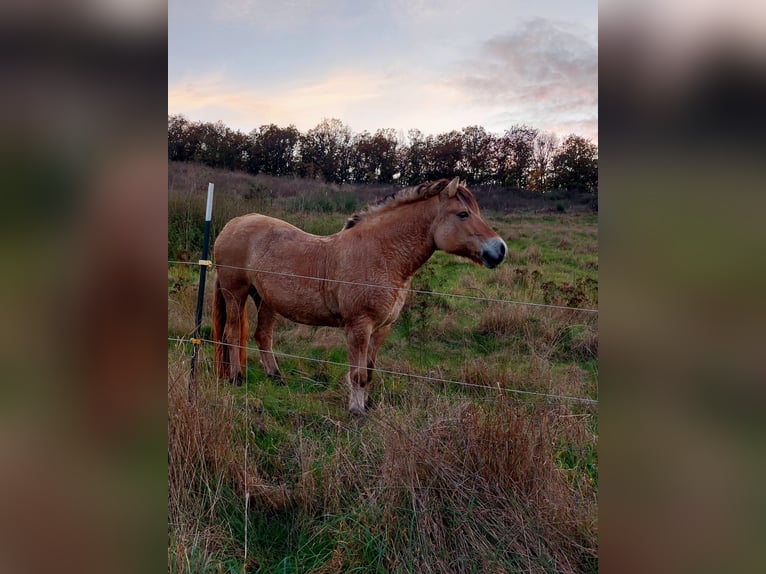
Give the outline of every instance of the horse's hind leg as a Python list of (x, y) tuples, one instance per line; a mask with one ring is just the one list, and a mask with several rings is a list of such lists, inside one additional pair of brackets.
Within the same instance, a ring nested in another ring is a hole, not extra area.
[(229, 347), (228, 357), (230, 362), (229, 370), (231, 382), (241, 386), (243, 379), (243, 371), (245, 367), (246, 353), (244, 347), (247, 335), (247, 325), (245, 304), (248, 293), (247, 286), (226, 289), (223, 293), (226, 307), (226, 321), (224, 329), (224, 341)]
[(265, 303), (262, 300), (258, 306), (257, 325), (255, 333), (255, 338), (259, 351), (260, 361), (267, 376), (280, 384), (284, 384), (284, 380), (280, 372), (272, 349), (273, 335), (273, 329), (277, 316), (274, 310)]

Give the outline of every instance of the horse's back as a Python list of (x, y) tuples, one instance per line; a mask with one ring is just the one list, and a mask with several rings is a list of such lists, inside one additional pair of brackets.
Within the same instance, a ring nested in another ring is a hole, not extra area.
[(338, 325), (340, 321), (335, 294), (335, 284), (326, 280), (333, 275), (333, 256), (336, 236), (318, 236), (307, 233), (284, 221), (259, 214), (248, 214), (231, 220), (222, 230), (215, 243), (214, 254), (219, 277), (223, 276), (229, 284), (252, 284), (262, 299), (280, 314), (294, 321), (310, 324)]
[(308, 234), (287, 222), (274, 218), (256, 213), (252, 213), (234, 218), (225, 225), (216, 239), (214, 247), (214, 256), (217, 263), (224, 265), (243, 265), (251, 258), (252, 254), (274, 243), (292, 242), (304, 240)]

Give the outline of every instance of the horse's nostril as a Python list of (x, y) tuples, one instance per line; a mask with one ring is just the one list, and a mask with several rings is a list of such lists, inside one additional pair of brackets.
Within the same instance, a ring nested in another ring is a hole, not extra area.
[(501, 260), (506, 257), (507, 251), (507, 247), (505, 243), (501, 238), (497, 238), (493, 243), (492, 247), (497, 255)]
[(500, 264), (504, 259), (507, 253), (507, 247), (502, 239), (496, 238), (495, 240), (488, 242), (482, 252), (482, 260), (485, 266), (491, 269)]

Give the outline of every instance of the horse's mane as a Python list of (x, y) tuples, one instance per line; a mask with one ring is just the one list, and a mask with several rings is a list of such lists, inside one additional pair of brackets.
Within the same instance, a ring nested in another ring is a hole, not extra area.
[[(451, 181), (447, 179), (440, 179), (436, 181), (422, 183), (418, 185), (401, 189), (381, 199), (371, 202), (359, 212), (352, 215), (345, 224), (344, 229), (349, 229), (371, 216), (394, 209), (402, 205), (424, 200), (438, 195)], [(458, 196), (468, 207), (478, 211), (478, 205), (473, 195), (464, 185), (460, 184), (457, 191)]]

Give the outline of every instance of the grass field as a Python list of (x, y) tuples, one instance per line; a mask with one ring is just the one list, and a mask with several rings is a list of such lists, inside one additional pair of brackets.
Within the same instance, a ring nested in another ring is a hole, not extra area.
[[(198, 401), (186, 401), (190, 347), (185, 343), (169, 342), (168, 421), (169, 490), (168, 569), (176, 572), (597, 572), (598, 417), (595, 405), (513, 392), (521, 391), (598, 399), (597, 314), (484, 300), (488, 298), (595, 309), (598, 302), (598, 251), (596, 214), (559, 208), (541, 211), (485, 211), (484, 217), (508, 243), (510, 257), (494, 272), (439, 252), (413, 279), (413, 289), (468, 295), (482, 300), (413, 293), (379, 356), (379, 369), (455, 382), (442, 382), (386, 373), (377, 375), (372, 392), (374, 407), (365, 421), (354, 421), (347, 413), (347, 394), (340, 383), (347, 360), (343, 331), (278, 322), (273, 350), (296, 356), (279, 360), (288, 385), (276, 386), (263, 375), (254, 352), (249, 353), (246, 384), (236, 389), (212, 376), (212, 349), (202, 346)], [(169, 187), (169, 261), (198, 260), (207, 180), (216, 182), (214, 233), (233, 215), (254, 211), (280, 217), (310, 232), (325, 234), (339, 230), (351, 212), (390, 189), (350, 189), (207, 170), (195, 166), (171, 164)], [(168, 264), (168, 337), (187, 337), (193, 332), (198, 272), (196, 265)], [(213, 271), (206, 294), (203, 335), (208, 337)], [(256, 311), (249, 302), (252, 326)]]

